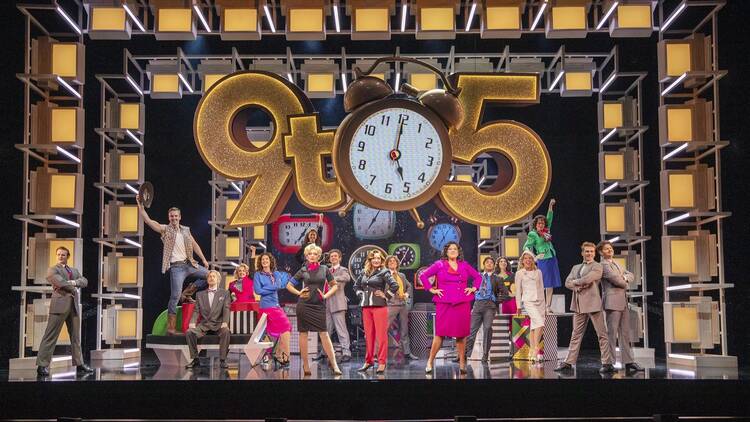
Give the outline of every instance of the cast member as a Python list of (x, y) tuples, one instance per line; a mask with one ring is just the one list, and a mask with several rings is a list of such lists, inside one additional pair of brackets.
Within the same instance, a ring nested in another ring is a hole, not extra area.
[(496, 272), (506, 290), (508, 291), (508, 297), (502, 300), (501, 311), (504, 314), (513, 315), (517, 313), (517, 308), (515, 298), (514, 300), (515, 295), (514, 274), (511, 270), (511, 266), (509, 260), (505, 257), (499, 257), (497, 260)]
[(466, 358), (468, 358), (472, 352), (477, 334), (481, 326), (483, 335), (483, 349), (482, 362), (489, 362), (489, 353), (493, 335), (492, 322), (498, 311), (498, 301), (501, 296), (507, 296), (508, 293), (497, 274), (494, 274), (495, 262), (493, 258), (488, 256), (482, 261), (483, 272), (480, 284), (474, 296), (474, 302), (471, 313), (471, 324), (470, 335), (467, 340), (466, 347)]
[(284, 368), (289, 367), (291, 325), (284, 311), (280, 306), (278, 296), (278, 291), (286, 288), (291, 278), (288, 273), (277, 270), (274, 256), (266, 252), (260, 255), (258, 259), (259, 269), (253, 276), (253, 284), (254, 290), (260, 297), (259, 312), (266, 315), (266, 331), (269, 335), (278, 339), (278, 346), (274, 351), (274, 362)]
[(539, 347), (540, 342), (544, 327), (546, 314), (545, 311), (543, 276), (541, 271), (536, 266), (534, 254), (530, 251), (526, 250), (521, 254), (521, 268), (516, 272), (515, 277), (516, 295), (515, 297), (517, 312), (523, 307), (530, 319), (530, 349), (529, 356), (532, 361), (543, 361), (543, 354)]
[(556, 199), (551, 199), (549, 203), (548, 209), (546, 217), (538, 214), (533, 220), (533, 229), (529, 231), (527, 240), (522, 248), (525, 250), (531, 250), (537, 255), (537, 265), (543, 275), (543, 281), (545, 289), (547, 314), (552, 312), (550, 308), (553, 294), (553, 289), (562, 285), (556, 253), (552, 241), (551, 228), (553, 217), (553, 208), (556, 203)]
[[(229, 328), (231, 296), (229, 291), (217, 288), (221, 277), (218, 271), (213, 270), (208, 272), (207, 281), (208, 288), (198, 293), (195, 308), (190, 321), (188, 330), (185, 334), (190, 353), (191, 361), (185, 368), (192, 369), (200, 366), (198, 355), (198, 339), (208, 334), (216, 334), (219, 338), (220, 368), (224, 369), (228, 368), (226, 360), (228, 354), (230, 339), (230, 332)], [(200, 314), (201, 321), (197, 322)]]
[(234, 271), (235, 280), (229, 284), (228, 289), (231, 293), (233, 297), (233, 303), (247, 303), (256, 301), (253, 283), (254, 279), (254, 274), (256, 266), (256, 246), (250, 245), (251, 255), (249, 260), (249, 264), (240, 264)]
[(323, 214), (319, 213), (318, 226), (314, 228), (311, 228), (305, 233), (303, 242), (301, 247), (295, 255), (297, 262), (301, 265), (305, 264), (306, 260), (305, 249), (309, 244), (314, 244), (320, 247), (322, 244), (322, 236), (323, 224), (322, 226), (323, 218)]
[(398, 283), (398, 291), (392, 295), (388, 295), (388, 328), (398, 317), (399, 323), (399, 334), (402, 351), (407, 359), (419, 359), (412, 354), (410, 349), (409, 326), (409, 312), (412, 306), (413, 291), (413, 287), (404, 274), (398, 271), (400, 264), (398, 257), (392, 255), (386, 258), (386, 267), (391, 273), (392, 278)]
[(345, 285), (351, 281), (351, 276), (347, 268), (340, 265), (342, 257), (342, 252), (337, 249), (333, 249), (328, 253), (330, 265), (329, 271), (333, 277), (337, 286), (335, 293), (326, 300), (326, 317), (327, 331), (330, 337), (335, 329), (341, 348), (342, 356), (340, 362), (347, 362), (351, 360), (351, 355), (349, 334), (346, 322), (346, 312), (348, 308), (348, 300), (345, 293)]

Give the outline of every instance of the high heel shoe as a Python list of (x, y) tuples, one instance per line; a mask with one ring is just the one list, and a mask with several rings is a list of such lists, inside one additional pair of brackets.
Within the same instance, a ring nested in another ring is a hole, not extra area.
[(386, 370), (386, 366), (384, 365), (381, 367), (380, 365), (376, 370), (376, 374), (384, 374), (385, 370)]
[(428, 374), (432, 373), (433, 369), (432, 365), (428, 363), (428, 364), (425, 369), (425, 373)]
[(273, 356), (274, 366), (274, 371), (278, 369), (285, 369), (289, 368), (290, 364), (290, 360), (286, 354), (282, 352), (281, 359), (280, 359), (275, 355)]
[(371, 363), (365, 363), (362, 367), (358, 368), (357, 371), (362, 372), (364, 372), (370, 369), (374, 365)]
[(460, 367), (459, 369), (459, 373), (462, 375), (466, 375), (467, 373), (467, 369), (464, 367)]
[(338, 376), (342, 375), (342, 371), (338, 368), (337, 368), (333, 369), (333, 371), (334, 375)]

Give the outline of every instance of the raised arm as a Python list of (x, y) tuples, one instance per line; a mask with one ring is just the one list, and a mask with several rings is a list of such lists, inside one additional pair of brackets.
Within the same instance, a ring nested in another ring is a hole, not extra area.
[(148, 214), (142, 204), (139, 195), (136, 195), (136, 200), (139, 213), (143, 219), (143, 220), (151, 229), (160, 234), (164, 232), (164, 225), (161, 224), (150, 218)]
[(551, 229), (552, 223), (553, 218), (554, 214), (553, 210), (556, 203), (556, 202), (555, 198), (551, 199), (548, 206), (548, 210), (546, 216), (547, 224), (547, 228)]
[(288, 282), (286, 285), (286, 289), (290, 292), (297, 296), (302, 296), (302, 290), (306, 289), (299, 290), (295, 287), (301, 286), (303, 277), (304, 268), (301, 268)]

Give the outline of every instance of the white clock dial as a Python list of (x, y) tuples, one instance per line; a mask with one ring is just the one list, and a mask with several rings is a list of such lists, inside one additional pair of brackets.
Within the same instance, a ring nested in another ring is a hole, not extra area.
[(278, 229), (279, 231), (279, 244), (286, 246), (302, 245), (306, 233), (311, 229), (315, 229), (318, 227), (317, 222), (285, 222), (280, 225)]
[(437, 181), (443, 162), (451, 157), (444, 157), (439, 132), (423, 114), (407, 108), (394, 107), (384, 109), (374, 113), (361, 122), (355, 131), (349, 150), (349, 162), (357, 184), (370, 194), (387, 202), (401, 202), (417, 197), (431, 187)]
[(356, 237), (362, 239), (382, 239), (392, 237), (395, 227), (396, 216), (394, 211), (379, 210), (356, 203), (352, 211), (353, 216), (354, 232)]

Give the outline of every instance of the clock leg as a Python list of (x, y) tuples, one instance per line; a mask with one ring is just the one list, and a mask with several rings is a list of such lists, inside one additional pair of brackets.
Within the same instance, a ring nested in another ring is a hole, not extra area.
[(409, 211), (412, 217), (416, 222), (417, 226), (419, 229), (423, 229), (425, 227), (425, 223), (422, 220), (416, 208), (414, 208), (410, 210)]
[(348, 211), (350, 211), (354, 204), (355, 203), (353, 198), (349, 197), (348, 198), (346, 203), (340, 210), (339, 208), (338, 214), (341, 218), (345, 217)]

